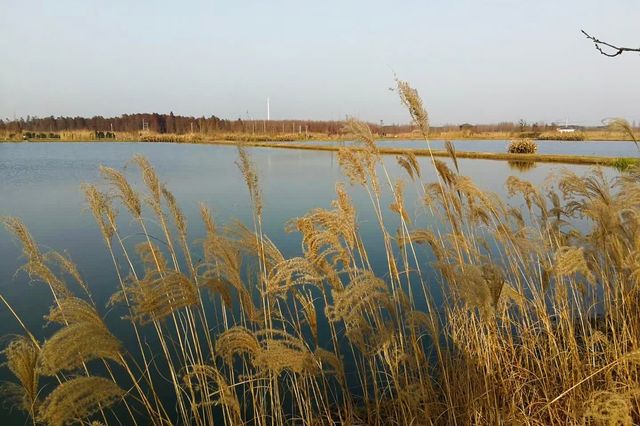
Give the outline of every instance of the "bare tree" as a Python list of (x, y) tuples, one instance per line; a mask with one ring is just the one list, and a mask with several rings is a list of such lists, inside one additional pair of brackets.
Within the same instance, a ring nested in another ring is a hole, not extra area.
[(593, 41), (596, 49), (603, 55), (610, 57), (615, 57), (620, 55), (625, 52), (640, 52), (640, 48), (635, 48), (621, 47), (602, 41), (582, 30), (581, 31), (589, 40)]

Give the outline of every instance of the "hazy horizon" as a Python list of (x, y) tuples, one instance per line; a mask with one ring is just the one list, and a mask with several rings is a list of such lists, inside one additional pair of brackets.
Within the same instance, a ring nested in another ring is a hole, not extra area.
[(604, 118), (618, 116), (639, 122), (640, 85), (634, 83), (640, 70), (640, 54), (626, 54), (616, 58), (604, 58), (580, 32), (580, 28), (615, 44), (637, 47), (640, 42), (637, 20), (640, 15), (640, 3), (629, 0), (556, 2), (545, 0), (534, 3), (502, 0), (444, 2), (436, 4), (414, 1), (393, 2), (369, 1), (300, 3), (289, 0), (229, 2), (69, 1), (54, 2), (0, 0), (0, 47), (4, 58), (0, 71), (0, 118), (35, 116), (117, 116), (128, 113), (153, 112), (183, 115), (262, 119), (266, 117), (266, 98), (270, 97), (271, 119), (341, 120), (348, 114), (371, 122), (404, 123), (409, 119), (392, 88), (395, 74), (418, 88), (435, 125), (450, 123), (493, 123), (503, 121), (565, 121), (582, 125), (596, 125)]

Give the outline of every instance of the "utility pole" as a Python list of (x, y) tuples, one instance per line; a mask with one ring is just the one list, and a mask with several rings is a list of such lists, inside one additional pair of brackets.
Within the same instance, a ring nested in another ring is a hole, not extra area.
[(267, 121), (270, 121), (270, 100), (268, 96), (267, 99)]

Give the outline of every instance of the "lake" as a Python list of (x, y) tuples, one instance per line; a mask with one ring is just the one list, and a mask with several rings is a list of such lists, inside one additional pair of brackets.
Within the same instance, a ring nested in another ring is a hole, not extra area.
[[(191, 242), (204, 235), (197, 203), (203, 202), (210, 206), (218, 224), (228, 223), (235, 218), (251, 225), (250, 203), (247, 189), (236, 164), (237, 150), (233, 146), (135, 143), (0, 143), (0, 216), (17, 216), (23, 219), (42, 248), (67, 251), (90, 286), (98, 306), (104, 306), (116, 287), (116, 277), (110, 258), (91, 214), (87, 209), (80, 186), (82, 182), (101, 183), (98, 166), (127, 167), (126, 174), (139, 184), (138, 170), (128, 162), (136, 152), (145, 155), (155, 167), (160, 177), (174, 194), (187, 217)], [(285, 233), (284, 227), (288, 220), (302, 215), (314, 208), (328, 208), (335, 197), (334, 184), (344, 180), (334, 152), (250, 148), (249, 152), (257, 167), (264, 196), (264, 231), (287, 256), (301, 255), (300, 235)], [(40, 338), (50, 335), (50, 330), (42, 327), (42, 316), (48, 312), (52, 296), (41, 283), (30, 284), (25, 274), (16, 272), (23, 262), (19, 245), (4, 229), (0, 227), (0, 290), (35, 335)], [(587, 173), (591, 167), (575, 165), (541, 164), (522, 169), (501, 161), (460, 159), (460, 172), (470, 177), (482, 188), (506, 196), (504, 183), (508, 176), (515, 175), (542, 185), (548, 176), (566, 167), (581, 175)], [(384, 250), (377, 224), (365, 192), (347, 185), (356, 206), (362, 235), (375, 269), (382, 273), (385, 269)], [(420, 210), (416, 189), (410, 183), (405, 191), (408, 214), (416, 216), (415, 226), (433, 225), (433, 219)], [(0, 305), (0, 335), (22, 332), (19, 325), (6, 308)], [(132, 241), (141, 239), (127, 214), (121, 214), (120, 225)], [(406, 178), (406, 173), (397, 165), (392, 155), (384, 159), (393, 178)], [(428, 158), (419, 158), (424, 181), (436, 181)], [(387, 229), (396, 229), (398, 221), (395, 215), (386, 208)], [(107, 313), (108, 323), (115, 324), (120, 321), (116, 314)], [(12, 423), (23, 424), (22, 416), (12, 415)], [(160, 234), (159, 228), (150, 222), (150, 232)], [(388, 206), (391, 201), (387, 190), (384, 195), (384, 205)], [(503, 146), (503, 142), (488, 141), (487, 146)], [(605, 142), (612, 147), (634, 144)], [(0, 373), (0, 381), (8, 377), (4, 368)], [(612, 176), (618, 173), (613, 169), (605, 169)], [(0, 417), (9, 417), (8, 411), (2, 411)]]

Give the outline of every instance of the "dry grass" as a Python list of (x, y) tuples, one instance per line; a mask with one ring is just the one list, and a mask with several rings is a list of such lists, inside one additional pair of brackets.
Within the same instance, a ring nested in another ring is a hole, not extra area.
[[(547, 192), (514, 176), (505, 183), (512, 203), (481, 190), (464, 174), (453, 144), (446, 147), (447, 162), (432, 158), (438, 181), (425, 183), (415, 153), (394, 152), (412, 185), (391, 178), (367, 126), (351, 120), (349, 126), (361, 143), (359, 149), (338, 152), (346, 179), (364, 189), (378, 224), (386, 256), (383, 265), (372, 265), (358, 225), (357, 212), (343, 184), (336, 185), (336, 199), (328, 209), (316, 209), (288, 223), (288, 231), (301, 233), (302, 255), (287, 259), (262, 232), (262, 198), (259, 176), (247, 152), (240, 148), (238, 164), (253, 203), (253, 229), (240, 224), (218, 227), (209, 208), (201, 207), (206, 233), (200, 241), (203, 259), (196, 261), (186, 240), (188, 224), (174, 197), (144, 157), (134, 158), (143, 178), (144, 189), (133, 187), (119, 170), (102, 168), (106, 192), (94, 185), (83, 189), (112, 259), (118, 281), (110, 306), (122, 310), (136, 340), (125, 347), (109, 329), (76, 267), (66, 255), (42, 251), (19, 219), (7, 218), (2, 221), (23, 245), (26, 273), (51, 288), (53, 307), (46, 318), (56, 326), (42, 343), (29, 335), (11, 340), (4, 353), (16, 383), (4, 385), (3, 394), (36, 423), (65, 424), (75, 421), (130, 424), (351, 424), (637, 424), (640, 420), (640, 292), (640, 172), (633, 166), (626, 175), (610, 180), (598, 169), (586, 176), (564, 173)], [(424, 135), (428, 136), (428, 118), (416, 91), (404, 82), (397, 82), (401, 98)], [(138, 227), (144, 241), (133, 248), (116, 224), (116, 204), (123, 206)], [(413, 217), (404, 205), (405, 193), (417, 190), (422, 210)], [(386, 228), (391, 214), (400, 226), (392, 232)], [(153, 223), (162, 235), (151, 237), (146, 224)], [(436, 219), (427, 228), (417, 214)], [(576, 217), (584, 219), (586, 226), (574, 227)], [(55, 386), (41, 384), (46, 374)], [(390, 206), (382, 202), (383, 196), (391, 195)]]
[(537, 151), (537, 144), (533, 140), (527, 139), (518, 139), (511, 141), (508, 147), (508, 152), (514, 154), (535, 154)]

